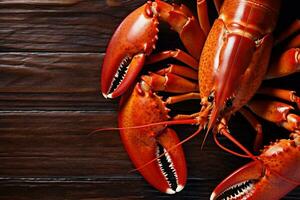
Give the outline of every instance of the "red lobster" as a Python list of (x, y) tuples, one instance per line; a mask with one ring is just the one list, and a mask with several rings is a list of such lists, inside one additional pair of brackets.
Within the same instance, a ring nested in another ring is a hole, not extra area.
[[(262, 101), (251, 98), (257, 93), (276, 97), (291, 102), (296, 102), (300, 108), (300, 98), (292, 91), (260, 87), (263, 80), (289, 75), (300, 70), (299, 37), (296, 37), (278, 58), (269, 64), (273, 41), (272, 33), (275, 28), (280, 8), (280, 0), (214, 0), (219, 16), (210, 28), (206, 0), (197, 0), (198, 21), (186, 6), (171, 5), (159, 0), (148, 2), (131, 13), (119, 26), (110, 41), (102, 67), (101, 87), (103, 95), (107, 98), (114, 98), (126, 93), (121, 99), (119, 117), (119, 123), (121, 138), (128, 153), (135, 166), (149, 183), (160, 191), (173, 194), (182, 190), (186, 182), (186, 165), (181, 143), (174, 130), (166, 126), (174, 124), (190, 124), (199, 125), (198, 129), (189, 139), (204, 129), (213, 133), (216, 143), (224, 149), (240, 156), (253, 158), (253, 162), (240, 169), (220, 184), (212, 194), (211, 199), (258, 199), (262, 196), (266, 199), (277, 199), (283, 196), (296, 186), (300, 180), (300, 149), (299, 145), (300, 117), (289, 112), (295, 108), (289, 105), (276, 101), (266, 100)], [(291, 132), (292, 140), (281, 140), (267, 147), (260, 156), (255, 156), (230, 135), (227, 123), (233, 114), (237, 111), (241, 112), (249, 121), (257, 131), (254, 147), (257, 151), (262, 142), (262, 134), (261, 127), (252, 113), (284, 127)], [(159, 24), (162, 20), (179, 33), (180, 38), (188, 53), (181, 50), (169, 50), (153, 54), (158, 38)], [(170, 120), (168, 105), (189, 99), (200, 99), (201, 111), (190, 115), (178, 115)], [(141, 76), (140, 81), (138, 76), (144, 66), (173, 57), (184, 65), (172, 64), (167, 68)], [(224, 147), (217, 141), (216, 134), (222, 134), (238, 146), (247, 155), (235, 153)], [(276, 41), (281, 41), (300, 29), (298, 20)], [(164, 100), (158, 95), (160, 91), (177, 94)]]

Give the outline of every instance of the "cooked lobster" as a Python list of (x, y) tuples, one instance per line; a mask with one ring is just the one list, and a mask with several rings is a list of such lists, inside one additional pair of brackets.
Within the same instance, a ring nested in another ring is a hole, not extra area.
[[(119, 114), (119, 124), (121, 137), (129, 156), (136, 167), (148, 182), (160, 191), (173, 194), (183, 189), (187, 178), (185, 157), (181, 146), (182, 142), (170, 125), (175, 124), (189, 124), (198, 125), (198, 129), (190, 138), (204, 130), (206, 134), (212, 132), (217, 144), (225, 150), (237, 155), (250, 158), (255, 161), (236, 172), (219, 185), (213, 193), (210, 199), (245, 199), (249, 198), (258, 199), (262, 196), (266, 199), (277, 199), (283, 196), (296, 186), (300, 180), (299, 163), (300, 154), (299, 147), (299, 127), (300, 119), (298, 115), (289, 113), (294, 108), (278, 101), (259, 101), (252, 98), (257, 93), (282, 99), (300, 105), (300, 99), (293, 91), (266, 88), (261, 86), (263, 80), (285, 76), (300, 71), (299, 37), (296, 37), (278, 58), (270, 63), (270, 57), (274, 43), (273, 34), (280, 10), (281, 0), (214, 0), (219, 16), (211, 27), (209, 21), (206, 0), (197, 0), (197, 8), (198, 18), (194, 17), (189, 8), (183, 5), (172, 5), (160, 0), (149, 1), (128, 15), (119, 26), (112, 37), (107, 49), (101, 72), (101, 89), (105, 98), (114, 98), (122, 95)], [(253, 113), (270, 121), (283, 126), (292, 133), (293, 141), (282, 140), (272, 145), (259, 156), (255, 156), (230, 134), (228, 127), (228, 121), (235, 112), (241, 112), (249, 121), (257, 131), (254, 148), (257, 152), (262, 143), (262, 133), (261, 128)], [(169, 50), (154, 53), (158, 41), (159, 23), (166, 23), (179, 34), (181, 40), (186, 50)], [(180, 115), (170, 118), (167, 105), (190, 99), (199, 99), (201, 107), (200, 111), (189, 115)], [(140, 76), (141, 72), (145, 67), (170, 58), (177, 60), (181, 64), (171, 64), (165, 68)], [(216, 138), (217, 133), (223, 135), (240, 148), (244, 153), (236, 153), (222, 146)], [(300, 30), (300, 22), (297, 21), (275, 41), (279, 42)], [(165, 100), (159, 96), (160, 91), (174, 94)], [(241, 188), (241, 192), (234, 191), (235, 197), (226, 196), (237, 186)], [(281, 161), (289, 158), (296, 159), (286, 163)], [(287, 187), (278, 187), (279, 182)], [(168, 163), (167, 170), (164, 163)]]

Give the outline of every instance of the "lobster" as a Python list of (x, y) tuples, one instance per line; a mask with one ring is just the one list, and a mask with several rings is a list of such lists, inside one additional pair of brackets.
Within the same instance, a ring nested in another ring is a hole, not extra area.
[[(300, 116), (289, 112), (295, 108), (279, 101), (259, 100), (253, 98), (255, 94), (267, 95), (296, 104), (300, 107), (300, 98), (292, 91), (280, 89), (272, 89), (261, 86), (263, 80), (285, 76), (300, 71), (299, 37), (295, 37), (285, 51), (273, 61), (269, 62), (274, 41), (272, 34), (275, 28), (281, 4), (279, 0), (214, 0), (219, 16), (211, 27), (208, 16), (206, 0), (197, 0), (198, 20), (187, 7), (182, 5), (169, 4), (160, 0), (149, 1), (129, 14), (118, 27), (108, 45), (101, 72), (101, 88), (104, 98), (115, 98), (121, 95), (119, 118), (120, 135), (126, 150), (134, 165), (152, 186), (165, 193), (173, 194), (182, 190), (186, 184), (187, 174), (185, 157), (181, 144), (203, 131), (212, 132), (216, 142), (221, 148), (236, 155), (253, 159), (254, 161), (235, 172), (218, 185), (211, 195), (211, 199), (261, 199), (278, 199), (297, 186), (300, 180), (299, 162), (300, 154), (299, 142)], [(262, 144), (262, 133), (261, 126), (253, 113), (265, 119), (282, 126), (291, 132), (291, 140), (281, 140), (268, 146), (259, 156), (255, 156), (230, 134), (228, 122), (235, 112), (240, 112), (257, 131), (253, 149), (258, 150)], [(178, 34), (187, 52), (179, 49), (153, 53), (156, 49), (160, 21), (169, 24)], [(201, 110), (193, 114), (170, 117), (168, 105), (191, 99), (200, 100)], [(200, 128), (185, 140), (180, 141), (176, 133), (170, 126), (176, 124), (193, 124)], [(138, 77), (144, 67), (170, 58), (178, 60), (181, 64), (171, 64), (166, 68)], [(221, 145), (217, 138), (217, 134), (225, 136), (242, 150), (243, 154), (234, 152)], [(300, 29), (299, 21), (297, 21), (276, 40), (280, 42)], [(174, 94), (166, 99), (160, 96), (160, 92)]]

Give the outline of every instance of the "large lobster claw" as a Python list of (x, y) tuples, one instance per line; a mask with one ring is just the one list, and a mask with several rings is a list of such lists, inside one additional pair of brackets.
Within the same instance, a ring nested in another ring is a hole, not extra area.
[(300, 173), (299, 169), (300, 165), (300, 139), (298, 134), (294, 140), (289, 140), (283, 139), (265, 148), (265, 149), (259, 157), (259, 161), (252, 161), (251, 163), (247, 164), (233, 173), (218, 185), (213, 192), (210, 199), (212, 200), (221, 199), (252, 199), (256, 200), (263, 199), (270, 200), (279, 199), (285, 195), (294, 188), (295, 188), (300, 180)]
[(118, 96), (125, 92), (134, 81), (144, 64), (145, 58), (146, 55), (151, 53), (154, 47), (157, 37), (157, 31), (158, 33), (156, 18), (154, 18), (149, 3), (147, 3), (130, 14), (119, 26), (112, 37), (108, 46), (102, 68), (101, 77), (101, 89), (104, 96), (109, 98), (113, 98)]
[(191, 14), (191, 12), (184, 6), (174, 6), (159, 0), (154, 2), (148, 1), (147, 3), (135, 10), (129, 15), (124, 20), (119, 26), (110, 40), (103, 63), (101, 75), (101, 89), (105, 98), (113, 98), (121, 95), (133, 84), (137, 76), (140, 72), (145, 63), (146, 57), (150, 55), (155, 48), (156, 43), (158, 39), (158, 25), (160, 20), (166, 21), (173, 29), (179, 33), (181, 40), (187, 49), (195, 58), (199, 58), (202, 47), (204, 43), (204, 34), (197, 21)]
[(119, 127), (126, 128), (120, 131), (121, 138), (130, 158), (135, 166), (149, 183), (156, 188), (161, 191), (169, 194), (173, 194), (182, 190), (186, 182), (187, 173), (184, 154), (181, 145), (174, 148), (180, 141), (174, 130), (166, 127), (165, 125), (153, 126), (143, 128), (125, 129), (128, 127), (137, 126), (152, 123), (164, 121), (168, 120), (168, 110), (160, 97), (150, 91), (146, 84), (142, 82), (143, 83), (137, 83), (131, 95), (121, 106), (119, 117)]

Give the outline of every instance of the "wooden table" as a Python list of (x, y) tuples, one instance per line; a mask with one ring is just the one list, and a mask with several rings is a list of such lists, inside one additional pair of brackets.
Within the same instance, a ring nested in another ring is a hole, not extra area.
[[(202, 151), (200, 145), (203, 139), (202, 135), (184, 144), (188, 165), (188, 183), (182, 192), (174, 196), (163, 195), (148, 185), (138, 173), (128, 173), (133, 167), (124, 150), (117, 132), (103, 132), (91, 135), (89, 133), (99, 127), (117, 127), (117, 100), (105, 100), (99, 90), (100, 69), (107, 43), (115, 28), (126, 15), (145, 1), (139, 0), (118, 0), (105, 2), (101, 0), (0, 0), (0, 199), (14, 200), (19, 199), (171, 199), (208, 199), (212, 190), (220, 180), (237, 168), (250, 160), (236, 157), (220, 150), (210, 136)], [(250, 148), (253, 134), (251, 127), (237, 114), (232, 124), (237, 137)], [(299, 91), (299, 76), (295, 75), (276, 84), (280, 86), (284, 83)], [(268, 128), (264, 128), (265, 132), (274, 136), (278, 131), (277, 127), (264, 122)], [(181, 138), (185, 138), (192, 129), (181, 126), (177, 128)], [(300, 187), (289, 194), (285, 199), (300, 199)], [(226, 140), (221, 138), (221, 142), (226, 143)]]

